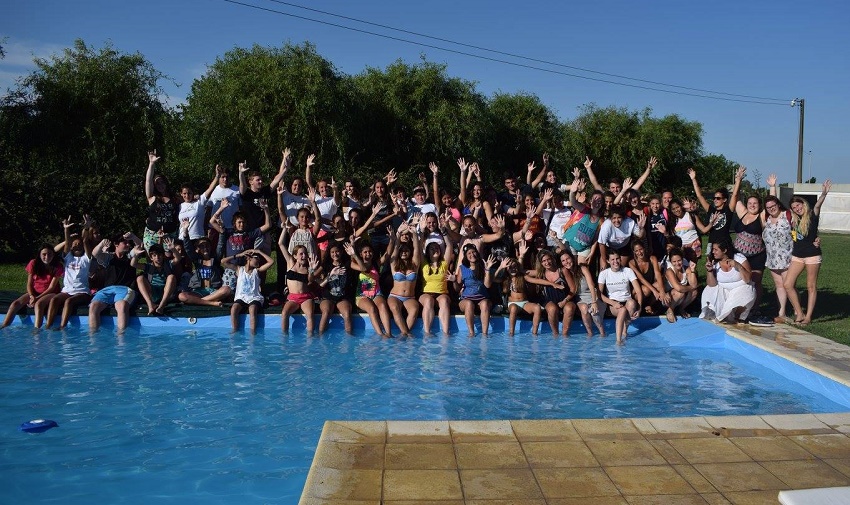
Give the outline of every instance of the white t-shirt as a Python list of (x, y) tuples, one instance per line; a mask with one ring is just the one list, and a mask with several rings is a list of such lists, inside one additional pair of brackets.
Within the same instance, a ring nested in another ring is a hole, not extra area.
[[(317, 194), (315, 200), (320, 213), (321, 218), (330, 221), (337, 212), (339, 208), (333, 196), (327, 197), (322, 197)], [(330, 225), (324, 222), (321, 227), (327, 231), (330, 230)]]
[(300, 195), (294, 195), (288, 191), (285, 191), (282, 196), (282, 202), (285, 210), (285, 214), (290, 222), (293, 226), (298, 226), (297, 214), (300, 209), (305, 207), (309, 207), (310, 203), (307, 197)]
[[(560, 209), (545, 208), (542, 212), (542, 219), (544, 223), (550, 223), (548, 229), (556, 232), (559, 236), (563, 234), (561, 232), (568, 221), (572, 213), (571, 208), (564, 206)], [(549, 244), (553, 246), (558, 245), (560, 242), (553, 238)], [(551, 240), (550, 239), (547, 232), (547, 241)], [(549, 220), (551, 215), (551, 224)]]
[(220, 186), (216, 186), (209, 197), (208, 204), (212, 206), (212, 213), (217, 212), (220, 207), (222, 200), (227, 199), (229, 206), (224, 210), (220, 216), (223, 222), (224, 228), (229, 230), (233, 228), (232, 220), (234, 215), (239, 209), (241, 202), (238, 186), (231, 186), (227, 188), (223, 188)]
[(635, 222), (632, 218), (624, 217), (620, 227), (614, 227), (610, 219), (605, 220), (600, 229), (598, 243), (605, 245), (610, 248), (618, 249), (626, 245), (629, 241), (632, 235), (637, 235), (639, 231)]
[(619, 302), (624, 302), (631, 298), (630, 286), (632, 281), (637, 279), (632, 269), (626, 267), (616, 272), (608, 268), (599, 273), (598, 279), (598, 283), (605, 286), (607, 290), (609, 298)]
[(204, 229), (204, 219), (206, 207), (208, 201), (205, 195), (201, 194), (197, 200), (188, 203), (184, 202), (180, 205), (179, 219), (181, 223), (185, 219), (189, 218), (189, 239), (195, 240), (205, 236)]
[(69, 251), (65, 256), (63, 287), (62, 292), (68, 294), (74, 294), (89, 293), (89, 271), (92, 258), (84, 254), (78, 257)]

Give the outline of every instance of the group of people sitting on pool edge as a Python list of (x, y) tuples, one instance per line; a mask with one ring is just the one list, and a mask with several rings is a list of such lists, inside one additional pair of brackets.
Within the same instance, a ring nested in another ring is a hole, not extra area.
[[(798, 324), (810, 323), (816, 297), (816, 282), (821, 256), (817, 235), (819, 210), (831, 186), (828, 180), (814, 206), (796, 195), (787, 211), (776, 196), (776, 176), (767, 177), (771, 196), (740, 198), (739, 191), (746, 169), (738, 169), (732, 193), (720, 187), (707, 202), (692, 168), (689, 172), (696, 198), (676, 198), (670, 190), (646, 197), (639, 190), (658, 161), (651, 157), (639, 179), (611, 180), (606, 191), (595, 178), (592, 159), (586, 158), (583, 166), (593, 190), (587, 195), (581, 169), (575, 167), (570, 185), (560, 182), (545, 153), (541, 170), (529, 162), (524, 182), (513, 174), (504, 175), (502, 191), (483, 185), (481, 166), (458, 159), (459, 194), (438, 187), (438, 165), (430, 163), (431, 181), (422, 172), (410, 198), (393, 171), (369, 186), (368, 195), (361, 195), (356, 181), (313, 180), (315, 155), (307, 156), (304, 176), (283, 182), (292, 165), (292, 153), (285, 149), (279, 172), (267, 186), (261, 174), (239, 163), (239, 186), (231, 184), (228, 172), (218, 166), (207, 190), (197, 196), (190, 186), (182, 187), (178, 198), (155, 168), (160, 156), (149, 152), (145, 189), (149, 210), (142, 239), (131, 232), (106, 240), (90, 217), (84, 215), (81, 234), (72, 233), (72, 218), (64, 219), (65, 241), (54, 247), (45, 244), (28, 266), (27, 292), (10, 306), (4, 326), (25, 306), (34, 307), (36, 327), (51, 327), (60, 313), (62, 328), (79, 305), (89, 303), (89, 325), (97, 329), (102, 310), (114, 305), (119, 329), (126, 327), (130, 309), (140, 294), (150, 315), (163, 314), (170, 302), (219, 306), (229, 301), (233, 327), (238, 329), (240, 314), (247, 311), (252, 332), (265, 305), (282, 305), (282, 331), (287, 332), (290, 315), (303, 312), (308, 334), (314, 331), (313, 314), (320, 313), (318, 332), (326, 330), (331, 314), (339, 312), (349, 333), (354, 307), (367, 314), (376, 334), (406, 334), (421, 315), (425, 334), (431, 334), (435, 317), (446, 334), (454, 307), (464, 314), (469, 334), (475, 334), (475, 314), (480, 314), (481, 331), (487, 334), (491, 312), (507, 312), (512, 335), (518, 315), (530, 318), (535, 335), (544, 318), (553, 334), (567, 335), (574, 316), (578, 313), (588, 335), (606, 333), (601, 319), (607, 311), (614, 317), (618, 344), (624, 341), (629, 322), (642, 313), (664, 315), (672, 324), (678, 317), (691, 317), (688, 308), (701, 294), (695, 266), (703, 255), (701, 234), (708, 234), (707, 276), (700, 303), (700, 317), (729, 322), (748, 319), (751, 309), (759, 303), (764, 268), (772, 274), (780, 306), (775, 320), (785, 322), (788, 300)], [(278, 292), (265, 298), (262, 289), (266, 271), (274, 265), (270, 203), (276, 200), (280, 231), (277, 242)], [(807, 270), (808, 308), (803, 312), (794, 284), (802, 270)]]

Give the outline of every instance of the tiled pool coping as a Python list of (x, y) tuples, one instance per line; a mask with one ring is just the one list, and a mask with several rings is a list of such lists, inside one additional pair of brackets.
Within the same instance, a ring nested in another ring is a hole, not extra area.
[[(779, 490), (850, 485), (850, 413), (674, 418), (493, 421), (430, 421), (326, 422), (300, 502), (304, 505), (325, 504), (481, 504), (640, 504), (661, 503), (725, 504), (776, 503)], [(850, 385), (850, 348), (786, 325), (765, 329), (742, 326), (723, 326), (733, 336), (846, 385)]]

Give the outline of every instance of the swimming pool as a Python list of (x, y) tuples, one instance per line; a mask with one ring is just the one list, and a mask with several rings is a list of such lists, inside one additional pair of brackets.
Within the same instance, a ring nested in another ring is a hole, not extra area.
[[(555, 339), (545, 336), (492, 334), (489, 338), (439, 337), (383, 340), (363, 335), (352, 338), (336, 333), (313, 339), (294, 333), (285, 337), (271, 330), (252, 337), (223, 330), (176, 326), (129, 331), (119, 340), (110, 329), (95, 333), (40, 331), (18, 326), (0, 332), (4, 352), (0, 357), (0, 418), (3, 428), (0, 456), (0, 484), (9, 503), (60, 501), (64, 503), (118, 502), (249, 503), (295, 503), (299, 498), (324, 420), (597, 418), (828, 412), (847, 411), (850, 404), (848, 389), (725, 335), (720, 328), (694, 319), (673, 324), (640, 320), (641, 334), (619, 348), (611, 337)], [(18, 424), (34, 418), (55, 419), (61, 426), (38, 436), (17, 432)]]

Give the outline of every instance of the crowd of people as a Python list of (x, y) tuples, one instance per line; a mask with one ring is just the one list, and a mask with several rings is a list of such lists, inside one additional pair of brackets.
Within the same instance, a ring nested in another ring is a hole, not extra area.
[[(554, 335), (568, 335), (574, 317), (580, 320), (588, 336), (606, 333), (603, 316), (614, 317), (617, 343), (624, 343), (630, 322), (642, 314), (665, 317), (670, 323), (698, 312), (700, 317), (725, 322), (746, 321), (761, 301), (763, 273), (768, 269), (776, 287), (778, 312), (770, 319), (785, 323), (791, 309), (794, 323), (808, 325), (814, 312), (821, 254), (818, 236), (819, 211), (831, 186), (828, 180), (814, 206), (794, 195), (787, 210), (777, 197), (776, 175), (768, 176), (769, 196), (739, 194), (747, 169), (739, 167), (732, 190), (720, 187), (706, 200), (694, 169), (689, 170), (695, 197), (684, 197), (666, 189), (650, 195), (640, 191), (658, 161), (652, 157), (638, 178), (612, 179), (605, 188), (597, 179), (591, 158), (572, 171), (571, 181), (560, 180), (544, 153), (541, 168), (530, 162), (523, 177), (506, 172), (498, 189), (484, 184), (480, 165), (457, 159), (458, 192), (439, 186), (440, 168), (432, 162), (411, 191), (397, 183), (395, 170), (361, 188), (357, 181), (315, 178), (315, 155), (307, 156), (303, 176), (287, 177), (292, 168), (293, 153), (285, 149), (278, 174), (268, 183), (245, 163), (238, 164), (238, 186), (227, 170), (217, 165), (209, 186), (200, 195), (186, 185), (176, 195), (156, 168), (160, 156), (149, 152), (144, 191), (149, 208), (141, 239), (133, 231), (105, 238), (94, 219), (85, 214), (81, 223), (63, 219), (64, 241), (57, 245), (43, 245), (28, 264), (26, 293), (12, 303), (2, 326), (8, 326), (19, 311), (31, 306), (36, 327), (64, 327), (80, 305), (89, 304), (89, 326), (97, 329), (102, 311), (114, 306), (119, 330), (127, 326), (131, 307), (144, 304), (149, 315), (165, 315), (172, 303), (225, 307), (229, 303), (234, 331), (246, 312), (252, 333), (260, 311), (280, 310), (282, 331), (288, 332), (290, 318), (303, 313), (308, 333), (325, 332), (332, 314), (339, 313), (349, 334), (355, 309), (366, 314), (376, 334), (408, 336), (420, 317), (425, 335), (437, 329), (449, 334), (451, 314), (462, 313), (468, 334), (487, 333), (491, 314), (507, 314), (509, 334), (514, 335), (517, 317), (530, 318), (534, 335), (543, 327)], [(805, 269), (808, 305), (804, 311), (794, 284)], [(266, 272), (276, 264), (278, 276), (272, 292), (264, 291)], [(697, 262), (705, 261), (706, 278), (702, 286), (697, 274)]]

